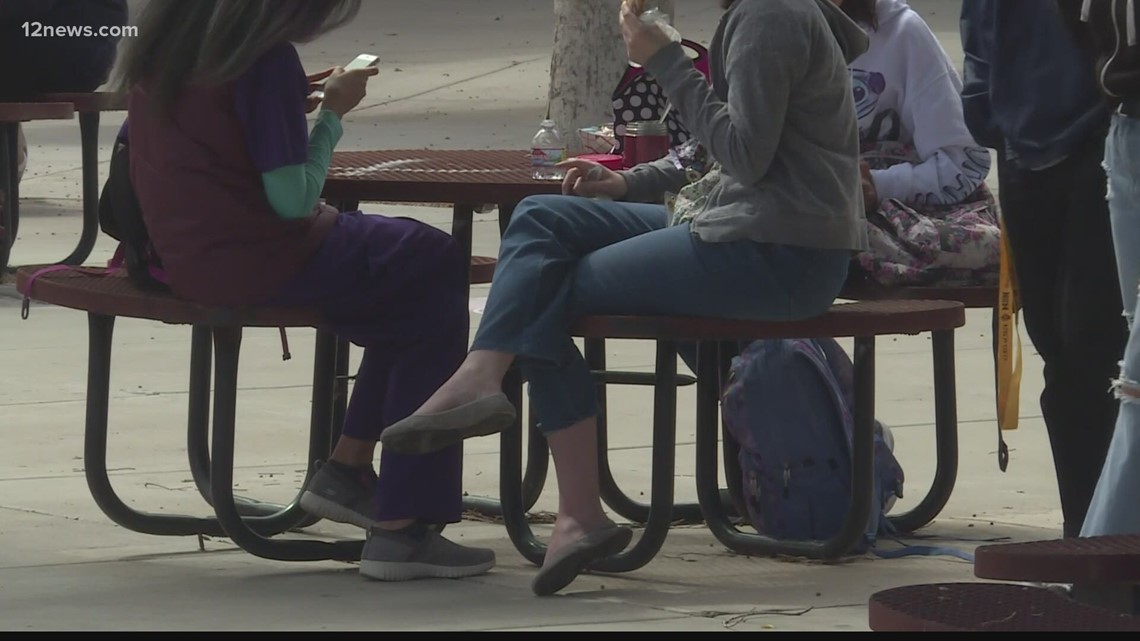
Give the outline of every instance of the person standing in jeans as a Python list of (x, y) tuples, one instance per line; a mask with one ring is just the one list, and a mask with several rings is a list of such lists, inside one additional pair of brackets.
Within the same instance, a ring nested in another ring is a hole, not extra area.
[(965, 55), (964, 111), (968, 127), (978, 142), (997, 151), (1000, 204), (1017, 274), (1019, 295), (1028, 333), (1045, 366), (1041, 406), (1052, 449), (1066, 537), (1079, 535), (1112, 437), (1118, 405), (1105, 391), (1116, 373), (1128, 330), (1120, 312), (1122, 304), (1106, 199), (1106, 177), (1102, 164), (1110, 114), (1091, 72), (1094, 57), (1074, 42), (1056, 5), (1035, 0), (963, 0), (960, 25)]
[(1120, 403), (1119, 414), (1105, 464), (1081, 532), (1081, 536), (1092, 536), (1140, 533), (1140, 512), (1137, 508), (1137, 498), (1140, 494), (1140, 404), (1140, 338), (1135, 323), (1140, 283), (1140, 40), (1140, 18), (1136, 17), (1136, 0), (1058, 0), (1064, 14), (1074, 28), (1079, 43), (1096, 53), (1095, 76), (1114, 113), (1105, 151), (1105, 165), (1108, 175), (1108, 198), (1124, 313), (1131, 329), (1121, 366), (1120, 377), (1113, 383), (1112, 390)]

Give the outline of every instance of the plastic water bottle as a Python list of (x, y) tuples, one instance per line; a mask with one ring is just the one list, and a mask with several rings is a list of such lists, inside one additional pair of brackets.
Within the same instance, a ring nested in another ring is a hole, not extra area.
[(564, 173), (555, 166), (566, 158), (566, 148), (559, 133), (555, 122), (548, 118), (543, 121), (541, 128), (537, 133), (532, 141), (531, 160), (533, 177), (537, 180), (562, 180)]

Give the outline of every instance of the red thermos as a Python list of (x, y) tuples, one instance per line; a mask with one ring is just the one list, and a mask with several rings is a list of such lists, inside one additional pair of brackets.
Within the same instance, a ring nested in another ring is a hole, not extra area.
[(667, 126), (664, 122), (656, 121), (631, 122), (627, 126), (624, 142), (623, 164), (626, 169), (645, 163), (656, 161), (668, 155), (670, 150), (670, 140)]

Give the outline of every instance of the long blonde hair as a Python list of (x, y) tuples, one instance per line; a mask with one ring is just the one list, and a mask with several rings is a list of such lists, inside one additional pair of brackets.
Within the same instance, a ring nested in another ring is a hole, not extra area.
[(188, 83), (217, 84), (236, 79), (273, 47), (285, 42), (305, 42), (349, 22), (359, 13), (361, 0), (149, 0), (138, 19), (138, 36), (127, 42), (114, 77), (118, 90), (128, 91), (141, 82), (147, 82), (151, 105), (161, 110), (168, 110)]

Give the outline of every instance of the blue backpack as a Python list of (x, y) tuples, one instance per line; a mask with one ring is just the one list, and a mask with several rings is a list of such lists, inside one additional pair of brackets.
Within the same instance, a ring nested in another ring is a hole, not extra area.
[[(827, 540), (840, 529), (850, 508), (854, 394), (852, 362), (835, 339), (760, 340), (751, 343), (733, 361), (722, 399), (722, 415), (726, 427), (740, 445), (742, 495), (751, 525), (760, 533), (784, 540)], [(876, 421), (873, 505), (864, 539), (854, 552), (863, 553), (873, 547), (879, 534), (892, 534), (883, 506), (893, 497), (902, 498), (903, 471), (884, 438), (881, 424)]]

